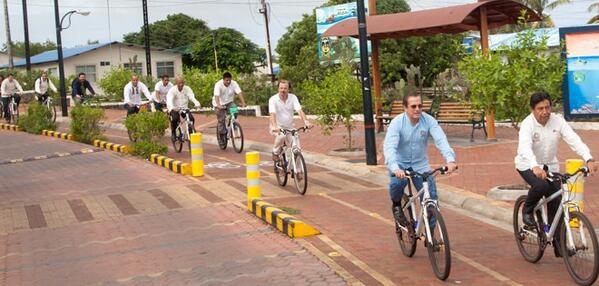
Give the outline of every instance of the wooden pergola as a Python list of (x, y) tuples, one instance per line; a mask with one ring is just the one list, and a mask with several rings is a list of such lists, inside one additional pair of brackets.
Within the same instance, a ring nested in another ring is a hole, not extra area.
[[(371, 41), (372, 52), (371, 56), (373, 68), (373, 84), (375, 99), (375, 109), (377, 117), (382, 115), (380, 72), (378, 42), (382, 39), (398, 39), (416, 36), (429, 36), (439, 34), (455, 34), (470, 31), (480, 31), (482, 52), (488, 53), (489, 44), (488, 40), (489, 30), (510, 24), (516, 24), (522, 11), (526, 12), (529, 22), (540, 21), (541, 17), (528, 7), (520, 3), (510, 0), (480, 0), (475, 3), (466, 4), (440, 8), (401, 13), (382, 15), (376, 15), (376, 0), (369, 0), (369, 15), (366, 20), (367, 26), (367, 32)], [(343, 21), (329, 28), (322, 36), (345, 36), (358, 37), (358, 24), (356, 18)], [(486, 116), (489, 140), (496, 140), (494, 124), (494, 110), (488, 110)], [(377, 130), (381, 131), (383, 127), (381, 120), (377, 120)]]

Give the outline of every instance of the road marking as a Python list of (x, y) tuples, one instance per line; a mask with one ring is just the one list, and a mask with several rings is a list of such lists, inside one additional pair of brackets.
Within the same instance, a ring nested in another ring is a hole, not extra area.
[(362, 261), (333, 241), (329, 237), (325, 235), (319, 235), (318, 238), (322, 241), (328, 245), (333, 249), (348, 259), (352, 263), (371, 276), (379, 282), (384, 285), (397, 285), (386, 277), (372, 268)]
[[(509, 285), (522, 285), (495, 271), (459, 253), (454, 250), (451, 250), (452, 255), (457, 258), (461, 261), (471, 266), (479, 271), (484, 273), (496, 279)], [(319, 193), (319, 195), (342, 205), (348, 207), (368, 216), (379, 220), (383, 222), (388, 225), (394, 226), (396, 224), (394, 222), (381, 216), (380, 214), (371, 212), (363, 209), (359, 207), (344, 201), (330, 196), (324, 193)], [(340, 252), (344, 255), (344, 253)]]
[(345, 269), (330, 258), (309, 242), (303, 239), (298, 239), (297, 242), (314, 255), (320, 260), (332, 269), (338, 274), (347, 282), (351, 285), (360, 286), (365, 285), (352, 275)]

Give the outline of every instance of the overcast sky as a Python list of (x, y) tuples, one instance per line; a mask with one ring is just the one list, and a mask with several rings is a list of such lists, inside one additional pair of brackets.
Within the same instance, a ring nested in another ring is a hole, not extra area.
[[(61, 16), (68, 11), (78, 9), (90, 11), (90, 16), (73, 15), (71, 28), (62, 32), (63, 46), (68, 47), (86, 44), (88, 40), (98, 40), (102, 42), (122, 40), (123, 35), (130, 32), (138, 31), (143, 23), (141, 0), (59, 0)], [(165, 19), (168, 14), (183, 13), (206, 21), (210, 28), (227, 27), (237, 29), (248, 38), (260, 46), (265, 47), (265, 32), (263, 16), (258, 11), (260, 0), (148, 0), (150, 22)], [(325, 2), (321, 0), (267, 0), (271, 8), (271, 39), (274, 49), (278, 40), (292, 22), (299, 20), (304, 13), (310, 13), (316, 7)], [(56, 41), (53, 0), (27, 0), (28, 7), (30, 42), (41, 42), (47, 40)], [(587, 7), (596, 0), (573, 0), (571, 3), (549, 12), (557, 26), (569, 26), (585, 24), (592, 15), (586, 11)], [(22, 41), (24, 37), (23, 33), (22, 0), (8, 0), (11, 35), (13, 41)], [(407, 0), (413, 10), (419, 10), (474, 2), (474, 0)], [(2, 21), (0, 21), (0, 43), (6, 43), (4, 19), (4, 9), (1, 5)]]

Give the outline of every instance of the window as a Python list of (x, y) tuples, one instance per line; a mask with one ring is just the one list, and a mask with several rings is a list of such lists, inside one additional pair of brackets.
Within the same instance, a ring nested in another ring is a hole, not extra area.
[(125, 69), (130, 69), (135, 73), (139, 75), (142, 74), (142, 63), (132, 63), (134, 64), (128, 63), (124, 63), (123, 65)]
[(59, 76), (58, 73), (58, 69), (56, 68), (49, 68), (48, 70), (48, 74), (51, 75), (55, 76)]
[(174, 71), (174, 62), (170, 61), (166, 61), (168, 62), (157, 62), (157, 76), (168, 75), (169, 77), (173, 77), (175, 76)]
[(110, 62), (108, 61), (101, 61), (100, 64), (100, 66), (110, 66)]
[(86, 74), (86, 79), (90, 82), (95, 82), (96, 80), (96, 66), (94, 65), (83, 65), (79, 66), (76, 66), (76, 74), (82, 73), (82, 72)]

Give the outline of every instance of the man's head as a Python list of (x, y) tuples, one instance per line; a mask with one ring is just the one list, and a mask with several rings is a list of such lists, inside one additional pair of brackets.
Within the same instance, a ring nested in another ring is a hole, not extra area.
[(181, 89), (182, 91), (183, 86), (184, 88), (185, 81), (182, 76), (177, 76), (175, 80), (176, 85), (180, 91)]
[(422, 99), (420, 95), (413, 92), (411, 92), (406, 94), (403, 98), (403, 103), (405, 111), (408, 116), (411, 120), (417, 121), (421, 117), (423, 104), (422, 106)]
[(227, 72), (226, 71), (223, 75), (223, 83), (225, 87), (228, 87), (230, 85), (232, 78), (232, 77), (231, 73)]
[(47, 71), (43, 71), (41, 75), (41, 77), (44, 81), (45, 80), (48, 78), (48, 74)]
[(139, 76), (135, 75), (134, 74), (131, 78), (131, 82), (133, 86), (137, 86), (137, 85), (139, 81)]
[(165, 86), (166, 85), (169, 83), (169, 79), (170, 80), (168, 75), (165, 74), (161, 76), (162, 82)]
[(551, 106), (552, 102), (549, 94), (545, 92), (537, 92), (532, 94), (530, 100), (530, 105), (531, 111), (536, 120), (542, 125), (546, 124), (550, 117), (551, 111)]
[(7, 75), (7, 79), (9, 79), (9, 81), (13, 81), (14, 79), (14, 75), (11, 73), (10, 73)]
[(78, 78), (80, 82), (82, 82), (86, 80), (86, 74), (82, 72), (80, 74), (79, 72)]
[(287, 96), (289, 92), (290, 86), (289, 82), (286, 80), (280, 80), (278, 83), (278, 89), (279, 95), (281, 95), (285, 97)]

